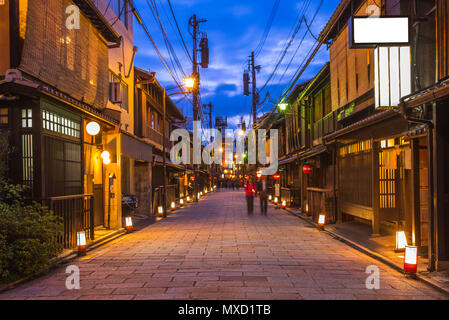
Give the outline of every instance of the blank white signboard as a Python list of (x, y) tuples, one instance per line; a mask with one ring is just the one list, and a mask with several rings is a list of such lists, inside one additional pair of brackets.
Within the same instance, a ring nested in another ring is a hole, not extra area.
[(379, 45), (386, 44), (409, 44), (409, 17), (380, 17), (374, 18), (358, 17), (354, 17), (353, 26), (353, 45), (362, 45), (375, 44)]

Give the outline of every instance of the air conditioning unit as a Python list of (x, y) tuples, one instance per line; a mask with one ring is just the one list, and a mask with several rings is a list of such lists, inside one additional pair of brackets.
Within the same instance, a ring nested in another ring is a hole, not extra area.
[(117, 104), (121, 104), (122, 102), (122, 92), (121, 83), (117, 82), (110, 82), (109, 87), (109, 99), (112, 103)]

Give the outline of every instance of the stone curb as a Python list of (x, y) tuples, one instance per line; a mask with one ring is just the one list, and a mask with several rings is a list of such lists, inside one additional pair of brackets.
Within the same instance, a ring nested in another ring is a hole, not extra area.
[[(45, 275), (49, 273), (49, 271), (53, 270), (61, 265), (69, 262), (74, 260), (78, 257), (76, 249), (69, 252), (59, 256), (53, 259), (49, 268), (49, 270), (38, 273), (32, 274), (26, 277), (20, 279), (16, 281), (4, 285), (0, 285), (0, 293), (16, 288), (20, 285)], [(87, 251), (91, 251), (100, 247), (108, 243), (121, 237), (126, 234), (126, 230), (122, 228), (118, 230), (99, 239), (92, 242), (87, 245)]]
[[(395, 270), (400, 273), (404, 274), (403, 268), (386, 257), (361, 245), (338, 234), (334, 232), (325, 229), (321, 232), (325, 232), (333, 238), (371, 257), (372, 258), (377, 260)], [(443, 293), (449, 296), (449, 290), (437, 282), (426, 276), (419, 273), (413, 276), (414, 279), (419, 280)], [(293, 216), (297, 217), (311, 225), (317, 227), (316, 223), (307, 217), (301, 214), (298, 214), (288, 209), (283, 209), (284, 211)]]
[[(77, 251), (73, 250), (69, 252), (54, 258), (50, 267), (49, 270), (34, 274), (28, 276), (8, 284), (0, 285), (0, 293), (2, 293), (15, 288), (22, 284), (38, 278), (47, 274), (51, 271), (63, 264), (70, 262), (78, 258)], [(124, 228), (118, 230), (102, 237), (92, 242), (87, 245), (87, 251), (91, 251), (101, 247), (128, 234)], [(152, 224), (148, 224), (137, 230), (133, 232), (137, 232)], [(176, 211), (177, 212), (182, 209), (188, 208), (188, 206), (184, 206), (183, 208), (177, 208)], [(166, 218), (154, 221), (153, 224), (163, 220)]]

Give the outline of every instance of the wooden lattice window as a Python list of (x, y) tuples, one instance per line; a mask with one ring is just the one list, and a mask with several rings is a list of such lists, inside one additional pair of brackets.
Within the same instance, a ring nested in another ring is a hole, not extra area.
[(23, 134), (22, 137), (22, 181), (23, 185), (28, 185), (26, 186), (32, 187), (33, 183), (34, 166), (33, 159), (33, 138), (32, 134)]
[(395, 161), (388, 158), (397, 156), (395, 153), (387, 151), (379, 152), (379, 184), (380, 208), (383, 209), (392, 209), (396, 208), (396, 169), (387, 169), (387, 161)]

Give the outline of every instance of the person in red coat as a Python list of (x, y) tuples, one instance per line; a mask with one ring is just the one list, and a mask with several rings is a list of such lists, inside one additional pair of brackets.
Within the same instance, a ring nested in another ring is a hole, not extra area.
[(256, 194), (257, 190), (256, 184), (253, 182), (253, 178), (249, 178), (248, 182), (245, 185), (245, 189), (244, 187), (246, 197), (247, 205), (248, 215), (252, 215), (254, 210), (254, 198)]

